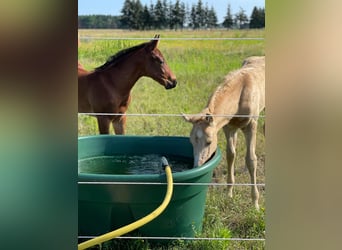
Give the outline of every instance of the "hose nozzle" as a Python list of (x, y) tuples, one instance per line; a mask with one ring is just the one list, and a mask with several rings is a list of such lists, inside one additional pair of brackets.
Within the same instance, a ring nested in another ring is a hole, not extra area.
[(163, 169), (165, 169), (166, 166), (169, 166), (167, 159), (163, 156), (161, 159), (161, 161)]

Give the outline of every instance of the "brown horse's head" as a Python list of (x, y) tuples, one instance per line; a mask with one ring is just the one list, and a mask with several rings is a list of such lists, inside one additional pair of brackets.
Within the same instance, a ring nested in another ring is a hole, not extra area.
[(147, 43), (144, 49), (146, 53), (147, 59), (145, 63), (145, 65), (146, 75), (150, 77), (161, 84), (162, 85), (167, 89), (170, 89), (176, 87), (177, 82), (176, 77), (172, 72), (168, 65), (167, 64), (162, 54), (157, 47), (159, 42), (159, 35), (156, 35), (153, 40)]
[(193, 146), (194, 160), (194, 167), (200, 166), (209, 160), (216, 150), (217, 148), (217, 133), (213, 118), (209, 113), (205, 115), (201, 115), (187, 116), (183, 115), (183, 118), (187, 121), (192, 123), (193, 127), (190, 134), (190, 140)]

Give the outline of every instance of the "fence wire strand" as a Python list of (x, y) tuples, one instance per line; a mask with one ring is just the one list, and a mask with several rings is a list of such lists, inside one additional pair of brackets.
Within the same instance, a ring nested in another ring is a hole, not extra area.
[[(225, 37), (220, 38), (206, 37), (196, 37), (182, 38), (172, 37), (174, 38), (168, 37), (170, 38), (158, 38), (159, 41), (160, 40), (200, 40), (207, 41), (214, 40), (212, 41), (219, 40), (237, 41), (242, 40), (264, 40), (264, 38), (260, 37), (247, 37), (243, 38)], [(153, 38), (143, 37), (104, 37), (86, 36), (82, 36), (81, 35), (80, 40), (157, 40), (157, 39)]]
[[(104, 182), (98, 181), (81, 181), (77, 183), (82, 185), (86, 184), (95, 185), (167, 185), (167, 183), (161, 182), (110, 182), (102, 181)], [(173, 183), (174, 186), (265, 186), (265, 184), (263, 183), (252, 184), (248, 183), (239, 183), (235, 184), (223, 183)]]
[[(208, 240), (212, 241), (213, 240), (222, 241), (226, 240), (233, 241), (265, 241), (265, 239), (263, 238), (220, 238), (200, 237), (153, 237), (135, 236), (122, 236), (114, 238), (117, 239), (138, 239), (157, 240)], [(89, 239), (97, 237), (98, 236), (78, 236), (79, 239)]]
[(144, 114), (134, 113), (130, 114), (124, 113), (126, 114), (120, 113), (87, 113), (83, 112), (85, 113), (78, 113), (78, 115), (98, 116), (123, 116), (121, 115), (130, 116), (142, 116), (149, 117), (147, 116), (154, 117), (176, 117), (191, 116), (205, 116), (220, 117), (224, 117), (235, 118), (233, 117), (242, 118), (265, 118), (265, 116), (263, 115), (247, 115), (227, 114), (212, 114), (208, 115), (200, 114), (178, 114), (154, 113)]
[[(220, 241), (265, 241), (265, 238), (221, 238), (199, 237), (150, 237), (138, 236), (136, 237), (132, 236), (120, 236), (115, 239), (135, 239), (158, 240), (197, 240)], [(201, 40), (206, 41), (225, 40), (229, 41), (250, 40), (265, 40), (265, 38), (259, 37), (231, 38), (233, 37), (212, 38), (208, 37), (196, 37), (184, 38), (170, 37), (168, 38), (159, 38), (159, 40), (186, 40), (190, 41)], [(137, 114), (105, 113), (78, 113), (78, 116), (86, 115), (91, 116), (121, 116), (123, 115), (128, 116), (132, 116), (159, 117), (182, 117), (184, 114)], [(125, 182), (87, 181), (79, 181), (78, 184), (82, 185), (86, 184), (95, 185), (165, 185), (168, 183), (158, 182)], [(175, 183), (172, 185), (179, 186), (185, 185), (192, 186), (255, 186), (265, 186), (265, 184), (263, 183), (252, 184), (248, 183), (237, 183), (233, 184), (223, 183)], [(85, 36), (81, 36), (79, 40), (154, 40), (154, 38), (148, 37), (105, 37)], [(265, 118), (265, 115), (237, 115), (217, 114), (210, 116), (219, 117), (227, 117), (231, 118), (235, 117), (244, 118)], [(78, 236), (79, 239), (91, 239), (98, 236)], [(186, 114), (188, 116), (203, 116), (203, 114)]]

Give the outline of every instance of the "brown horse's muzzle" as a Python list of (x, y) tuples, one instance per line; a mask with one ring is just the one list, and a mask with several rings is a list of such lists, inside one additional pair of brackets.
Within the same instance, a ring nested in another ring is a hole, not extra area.
[(171, 79), (173, 80), (169, 79), (166, 84), (165, 87), (167, 89), (171, 89), (175, 87), (176, 87), (177, 83), (177, 80), (175, 79)]

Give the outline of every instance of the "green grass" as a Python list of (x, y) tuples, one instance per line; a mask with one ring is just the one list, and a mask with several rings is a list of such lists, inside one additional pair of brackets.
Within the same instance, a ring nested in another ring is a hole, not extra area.
[[(170, 67), (177, 77), (178, 83), (176, 88), (168, 90), (149, 78), (142, 78), (137, 82), (132, 91), (132, 101), (127, 114), (176, 114), (185, 113), (190, 114), (197, 113), (204, 108), (212, 92), (222, 81), (227, 73), (239, 67), (245, 57), (256, 55), (264, 55), (264, 40), (165, 40), (161, 39), (159, 47)], [(202, 233), (197, 236), (202, 237), (265, 238), (265, 193), (264, 188), (260, 188), (260, 211), (255, 211), (252, 206), (249, 187), (234, 187), (234, 197), (231, 199), (227, 197), (225, 186), (209, 187)], [(133, 32), (118, 30), (79, 30), (80, 36), (105, 37), (153, 37), (157, 33), (161, 33), (161, 38), (218, 37), (264, 37), (264, 30), (222, 31), (161, 31)], [(128, 116), (126, 133), (132, 135), (148, 135), (189, 136), (191, 125), (178, 116), (166, 117)], [(120, 50), (144, 42), (140, 40), (92, 40), (82, 40), (79, 49), (79, 61), (88, 69), (102, 65), (108, 57)], [(172, 245), (172, 249), (264, 249), (265, 242), (215, 241), (194, 241), (190, 242), (178, 241)], [(249, 176), (244, 164), (245, 144), (240, 131), (237, 148), (236, 177), (236, 183), (250, 183)], [(257, 179), (258, 183), (265, 183), (265, 139), (262, 133), (262, 126), (258, 126), (257, 145), (258, 166)], [(219, 131), (219, 146), (222, 151), (223, 158), (220, 164), (215, 170), (214, 182), (226, 183), (225, 137), (222, 131)], [(98, 134), (96, 118), (80, 115), (79, 120), (78, 132), (79, 136), (85, 135)], [(116, 242), (118, 240), (106, 244), (105, 249), (111, 249), (116, 244), (127, 244), (126, 249), (163, 249), (151, 245), (143, 240), (138, 241), (132, 240)], [(260, 118), (258, 124), (262, 124), (264, 119)]]

